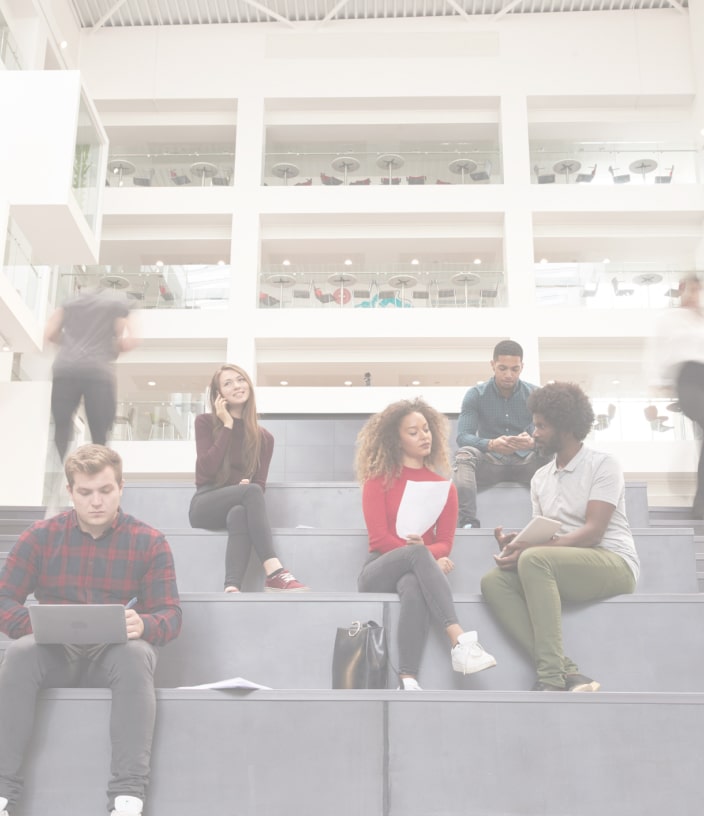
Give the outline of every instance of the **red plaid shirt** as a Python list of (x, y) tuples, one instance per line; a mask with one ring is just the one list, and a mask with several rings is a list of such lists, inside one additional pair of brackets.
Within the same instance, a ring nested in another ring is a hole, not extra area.
[(32, 628), (24, 602), (32, 592), (39, 603), (113, 603), (126, 604), (137, 596), (136, 610), (144, 622), (143, 638), (154, 646), (164, 645), (177, 636), (181, 627), (181, 611), (171, 550), (163, 534), (119, 510), (112, 526), (97, 540), (80, 529), (75, 511), (71, 510), (35, 523), (22, 533), (9, 554), (0, 578), (0, 630), (15, 639), (30, 633)]

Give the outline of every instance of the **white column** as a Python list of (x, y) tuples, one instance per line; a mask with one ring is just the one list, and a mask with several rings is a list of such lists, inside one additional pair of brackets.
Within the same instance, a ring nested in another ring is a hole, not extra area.
[(264, 99), (260, 96), (238, 98), (237, 121), (237, 138), (235, 150), (234, 196), (234, 211), (232, 229), (231, 254), (232, 274), (229, 310), (231, 318), (227, 346), (227, 360), (243, 367), (255, 383), (257, 379), (256, 349), (254, 336), (257, 312), (258, 280), (260, 264), (260, 218), (258, 207), (260, 196), (265, 133), (264, 126)]
[[(701, 46), (704, 41), (704, 7), (702, 3), (692, 2), (688, 10), (690, 25), (691, 55), (693, 76), (696, 92), (693, 108), (693, 127), (695, 131), (694, 141), (698, 148), (696, 155), (698, 178), (699, 184), (704, 184), (704, 51)], [(698, 271), (704, 270), (704, 238), (699, 243), (695, 252), (695, 266)]]
[(509, 93), (501, 97), (501, 130), (502, 158), (504, 170), (504, 185), (507, 201), (504, 222), (504, 264), (509, 307), (533, 307), (535, 301), (533, 265), (534, 261), (532, 218), (530, 207), (530, 162), (527, 105), (525, 94)]

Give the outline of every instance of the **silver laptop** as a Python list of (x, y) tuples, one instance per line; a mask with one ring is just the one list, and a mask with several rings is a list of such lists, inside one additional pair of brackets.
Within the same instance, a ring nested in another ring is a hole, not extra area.
[(125, 607), (120, 604), (38, 604), (27, 606), (35, 639), (38, 644), (75, 644), (79, 645), (109, 643), (122, 643), (127, 641)]

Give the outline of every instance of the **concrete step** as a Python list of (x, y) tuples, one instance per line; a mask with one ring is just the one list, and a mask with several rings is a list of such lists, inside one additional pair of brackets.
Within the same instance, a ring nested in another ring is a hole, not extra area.
[[(701, 809), (700, 769), (701, 735), (704, 731), (704, 694), (556, 694), (544, 693), (261, 691), (246, 695), (227, 692), (174, 690), (157, 692), (158, 717), (152, 760), (152, 779), (146, 812), (151, 816), (191, 816), (210, 813), (264, 816), (287, 813), (311, 816), (510, 816), (649, 816), (697, 814)], [(26, 794), (13, 816), (69, 816), (105, 813), (105, 784), (109, 771), (109, 691), (87, 689), (44, 691), (26, 772)]]
[[(356, 592), (357, 577), (368, 554), (368, 538), (365, 530), (280, 530), (274, 530), (274, 544), (281, 561), (299, 579), (316, 591), (333, 592)], [(659, 528), (633, 531), (641, 561), (641, 575), (637, 588), (637, 593), (698, 593), (697, 571), (691, 530)], [(226, 534), (189, 530), (165, 531), (174, 555), (180, 592), (219, 592), (223, 590), (226, 541)], [(454, 593), (479, 593), (480, 578), (494, 566), (493, 555), (499, 551), (493, 534), (481, 529), (457, 530), (452, 556), (456, 568), (448, 577)], [(241, 589), (248, 591), (263, 590), (264, 574), (256, 558), (252, 558)], [(4, 562), (7, 552), (15, 542), (16, 536), (0, 536), (0, 567)], [(700, 567), (704, 571), (704, 554)]]
[[(183, 624), (181, 636), (162, 649), (155, 682), (162, 688), (195, 685), (240, 675), (277, 689), (323, 689), (331, 687), (331, 660), (336, 629), (358, 620), (374, 620), (387, 626), (392, 663), (398, 665), (396, 642), (399, 608), (398, 596), (389, 594), (303, 593), (294, 595), (249, 593), (233, 595), (191, 594), (182, 596)], [(704, 625), (704, 595), (625, 595), (590, 605), (564, 607), (564, 648), (586, 673), (598, 679), (607, 691), (668, 692), (698, 692), (704, 675), (704, 651), (691, 645), (699, 643)], [(533, 666), (501, 630), (479, 595), (462, 595), (455, 598), (459, 621), (466, 630), (477, 629), (482, 645), (497, 658), (497, 667), (467, 677), (452, 671), (447, 638), (435, 628), (431, 629), (420, 669), (420, 683), (426, 689), (485, 690), (530, 690), (535, 680)], [(10, 641), (0, 640), (0, 650), (4, 651)], [(397, 685), (390, 669), (389, 686)], [(665, 648), (666, 659), (657, 656)]]
[[(701, 810), (700, 769), (700, 736), (704, 730), (704, 694), (555, 694), (543, 693), (260, 691), (245, 696), (223, 691), (157, 691), (157, 724), (152, 757), (152, 781), (145, 811), (150, 816), (197, 816), (216, 813), (261, 816), (288, 813), (318, 816), (458, 816), (470, 813), (485, 816), (649, 816), (697, 814)], [(13, 816), (36, 816), (104, 813), (109, 761), (108, 723), (110, 702), (108, 690), (58, 689), (42, 693), (35, 737), (27, 766), (25, 797)]]
[[(353, 482), (322, 483), (272, 483), (267, 486), (266, 495), (269, 518), (272, 527), (292, 527), (303, 526), (326, 529), (364, 528), (359, 485)], [(195, 488), (189, 485), (162, 483), (126, 484), (121, 505), (125, 511), (158, 528), (174, 529), (188, 527), (188, 507)], [(492, 529), (499, 524), (520, 529), (531, 516), (531, 507), (528, 488), (511, 483), (503, 483), (479, 492), (478, 497), (478, 514), (483, 526)], [(647, 499), (647, 486), (645, 482), (629, 482), (626, 486), (626, 507), (631, 526), (640, 528), (649, 526)]]

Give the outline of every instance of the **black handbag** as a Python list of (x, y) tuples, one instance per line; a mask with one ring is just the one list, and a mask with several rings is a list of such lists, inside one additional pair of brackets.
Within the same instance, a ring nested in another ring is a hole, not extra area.
[(332, 667), (332, 689), (381, 689), (387, 687), (387, 646), (384, 628), (371, 620), (367, 622), (356, 621), (348, 628), (338, 628), (335, 640)]

